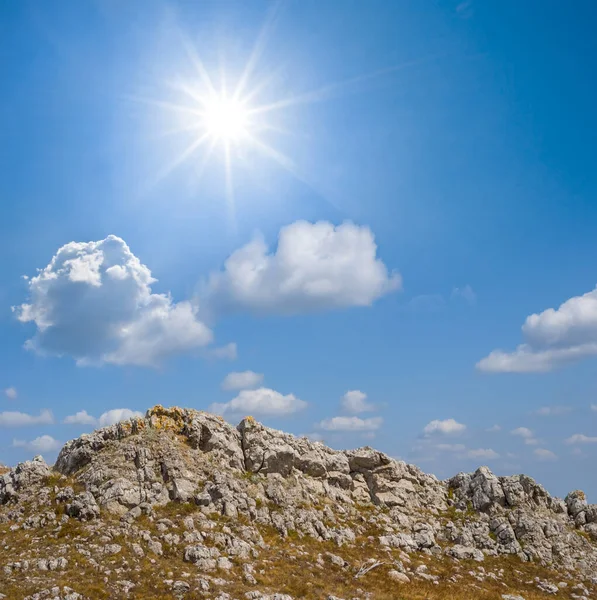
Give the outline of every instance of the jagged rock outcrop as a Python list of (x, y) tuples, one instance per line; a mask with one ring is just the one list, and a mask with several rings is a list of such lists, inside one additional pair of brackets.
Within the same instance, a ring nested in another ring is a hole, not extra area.
[[(0, 565), (0, 591), (3, 576), (14, 587), (16, 574), (38, 572), (32, 565), (59, 565), (62, 570), (81, 564), (81, 559), (121, 595), (133, 597), (140, 585), (135, 579), (144, 561), (179, 560), (182, 578), (185, 564), (205, 576), (192, 583), (166, 577), (172, 597), (182, 597), (193, 588), (210, 598), (218, 572), (239, 578), (250, 590), (264, 574), (253, 566), (272, 548), (272, 531), (278, 539), (326, 542), (340, 549), (361, 548), (389, 559), (376, 561), (389, 567), (388, 581), (400, 586), (411, 580), (437, 584), (440, 577), (427, 570), (427, 565), (409, 566), (409, 554), (416, 553), (440, 560), (478, 564), (503, 555), (515, 555), (522, 561), (579, 574), (589, 586), (597, 568), (597, 505), (588, 505), (582, 492), (574, 491), (563, 500), (552, 497), (528, 476), (497, 477), (485, 466), (472, 473), (461, 473), (445, 482), (369, 447), (336, 452), (322, 444), (267, 428), (248, 416), (236, 428), (214, 415), (193, 410), (156, 406), (144, 416), (107, 427), (66, 443), (52, 469), (39, 456), (0, 475), (0, 521), (14, 534), (47, 529), (58, 540), (67, 527), (74, 527), (79, 535), (63, 547), (61, 556), (41, 556), (39, 547)], [(352, 569), (349, 561), (330, 553), (332, 564), (341, 569)], [(106, 567), (128, 552), (118, 569)], [(314, 568), (321, 568), (320, 559), (322, 551), (314, 556)], [(163, 515), (173, 510), (178, 513), (176, 522)]]

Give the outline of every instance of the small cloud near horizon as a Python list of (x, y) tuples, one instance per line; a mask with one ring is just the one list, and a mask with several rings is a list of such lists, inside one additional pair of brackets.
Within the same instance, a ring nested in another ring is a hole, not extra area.
[(11, 386), (11, 387), (6, 388), (4, 391), (5, 396), (11, 400), (15, 400), (17, 398), (18, 394), (16, 388)]

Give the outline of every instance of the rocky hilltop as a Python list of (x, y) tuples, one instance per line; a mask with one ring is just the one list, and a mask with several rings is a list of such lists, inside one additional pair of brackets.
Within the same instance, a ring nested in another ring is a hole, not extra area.
[(193, 410), (155, 406), (144, 417), (122, 422), (66, 443), (52, 468), (41, 457), (0, 471), (0, 599), (187, 598), (289, 600), (293, 599), (500, 598), (507, 600), (545, 598), (597, 598), (597, 505), (588, 505), (582, 492), (574, 491), (563, 500), (551, 496), (528, 476), (497, 477), (486, 467), (444, 481), (368, 447), (337, 452), (324, 445), (270, 429), (247, 416), (236, 428), (214, 415)]

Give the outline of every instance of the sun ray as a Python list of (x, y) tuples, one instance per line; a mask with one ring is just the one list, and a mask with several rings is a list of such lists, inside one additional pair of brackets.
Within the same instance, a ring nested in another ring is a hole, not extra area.
[(298, 181), (299, 181), (312, 191), (320, 198), (330, 205), (330, 206), (341, 213), (341, 208), (322, 192), (316, 188), (314, 184), (302, 173), (298, 167), (291, 159), (281, 152), (254, 136), (250, 136), (248, 141), (261, 152), (276, 162), (292, 175)]
[(197, 116), (201, 116), (201, 112), (199, 109), (171, 102), (137, 96), (129, 95), (127, 99), (137, 103), (141, 103), (159, 108), (190, 115)]
[(248, 104), (250, 104), (256, 96), (257, 96), (277, 77), (279, 70), (271, 72), (267, 77), (262, 78), (260, 82), (253, 86), (241, 99)]
[(365, 82), (395, 72), (429, 61), (437, 57), (433, 56), (415, 60), (375, 71), (371, 73), (357, 76), (341, 81), (328, 84), (317, 89), (296, 96), (292, 96), (272, 103), (253, 108), (250, 112), (251, 115), (262, 114), (296, 105), (312, 103), (323, 101), (333, 97), (334, 94), (352, 85)]
[(198, 73), (201, 80), (208, 90), (210, 94), (217, 94), (216, 89), (213, 84), (208, 72), (205, 68), (197, 52), (192, 44), (184, 34), (181, 34), (183, 45), (189, 57)]
[(229, 220), (233, 227), (236, 227), (236, 222), (235, 213), (236, 215), (233, 184), (232, 177), (232, 170), (230, 152), (230, 143), (226, 142), (224, 147), (225, 157), (225, 178), (226, 198)]
[(256, 99), (265, 97), (264, 89), (271, 90), (273, 80), (279, 76), (280, 68), (255, 76), (269, 37), (285, 0), (276, 0), (256, 38), (248, 58), (237, 80), (231, 82), (221, 54), (215, 70), (208, 71), (196, 49), (187, 37), (181, 34), (184, 48), (196, 74), (194, 79), (182, 79), (169, 84), (180, 103), (172, 101), (172, 96), (165, 100), (155, 100), (140, 98), (136, 100), (174, 113), (178, 120), (171, 129), (163, 132), (162, 136), (188, 133), (195, 138), (177, 157), (158, 173), (156, 183), (201, 150), (202, 154), (195, 167), (200, 180), (217, 148), (224, 176), (223, 186), (226, 207), (231, 223), (235, 225), (236, 205), (233, 162), (246, 158), (240, 150), (244, 147), (251, 147), (255, 152), (280, 166), (337, 210), (341, 210), (330, 198), (320, 192), (292, 159), (274, 146), (276, 135), (309, 137), (305, 131), (295, 131), (285, 128), (278, 118), (273, 119), (270, 114), (293, 106), (321, 102), (340, 94), (363, 91), (371, 88), (373, 80), (431, 60), (435, 57), (428, 57), (403, 63), (327, 84), (307, 92), (276, 99), (272, 96), (265, 101)]
[(197, 172), (197, 176), (198, 180), (200, 180), (207, 165), (212, 155), (217, 142), (218, 141), (212, 138), (210, 143), (199, 165)]
[(165, 167), (159, 171), (152, 181), (152, 185), (154, 186), (166, 177), (176, 168), (191, 157), (208, 139), (209, 135), (205, 133), (192, 142), (187, 148)]
[(235, 88), (234, 94), (234, 98), (238, 100), (242, 97), (246, 86), (263, 52), (269, 35), (280, 13), (282, 0), (278, 0), (272, 7), (260, 31), (248, 61)]

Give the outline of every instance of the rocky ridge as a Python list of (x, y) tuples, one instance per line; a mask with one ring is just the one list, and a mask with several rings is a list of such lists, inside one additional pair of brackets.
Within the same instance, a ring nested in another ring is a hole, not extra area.
[[(543, 487), (525, 475), (498, 478), (486, 467), (443, 481), (369, 447), (337, 452), (320, 443), (270, 429), (247, 416), (236, 428), (214, 415), (193, 410), (155, 406), (144, 417), (122, 422), (67, 442), (52, 468), (39, 457), (0, 474), (0, 597), (41, 599), (124, 598), (256, 598), (283, 600), (294, 598), (399, 598), (467, 597), (484, 598), (597, 597), (597, 505), (588, 505), (582, 491), (571, 492), (564, 501), (550, 496)], [(463, 587), (476, 590), (474, 596), (459, 596)]]

